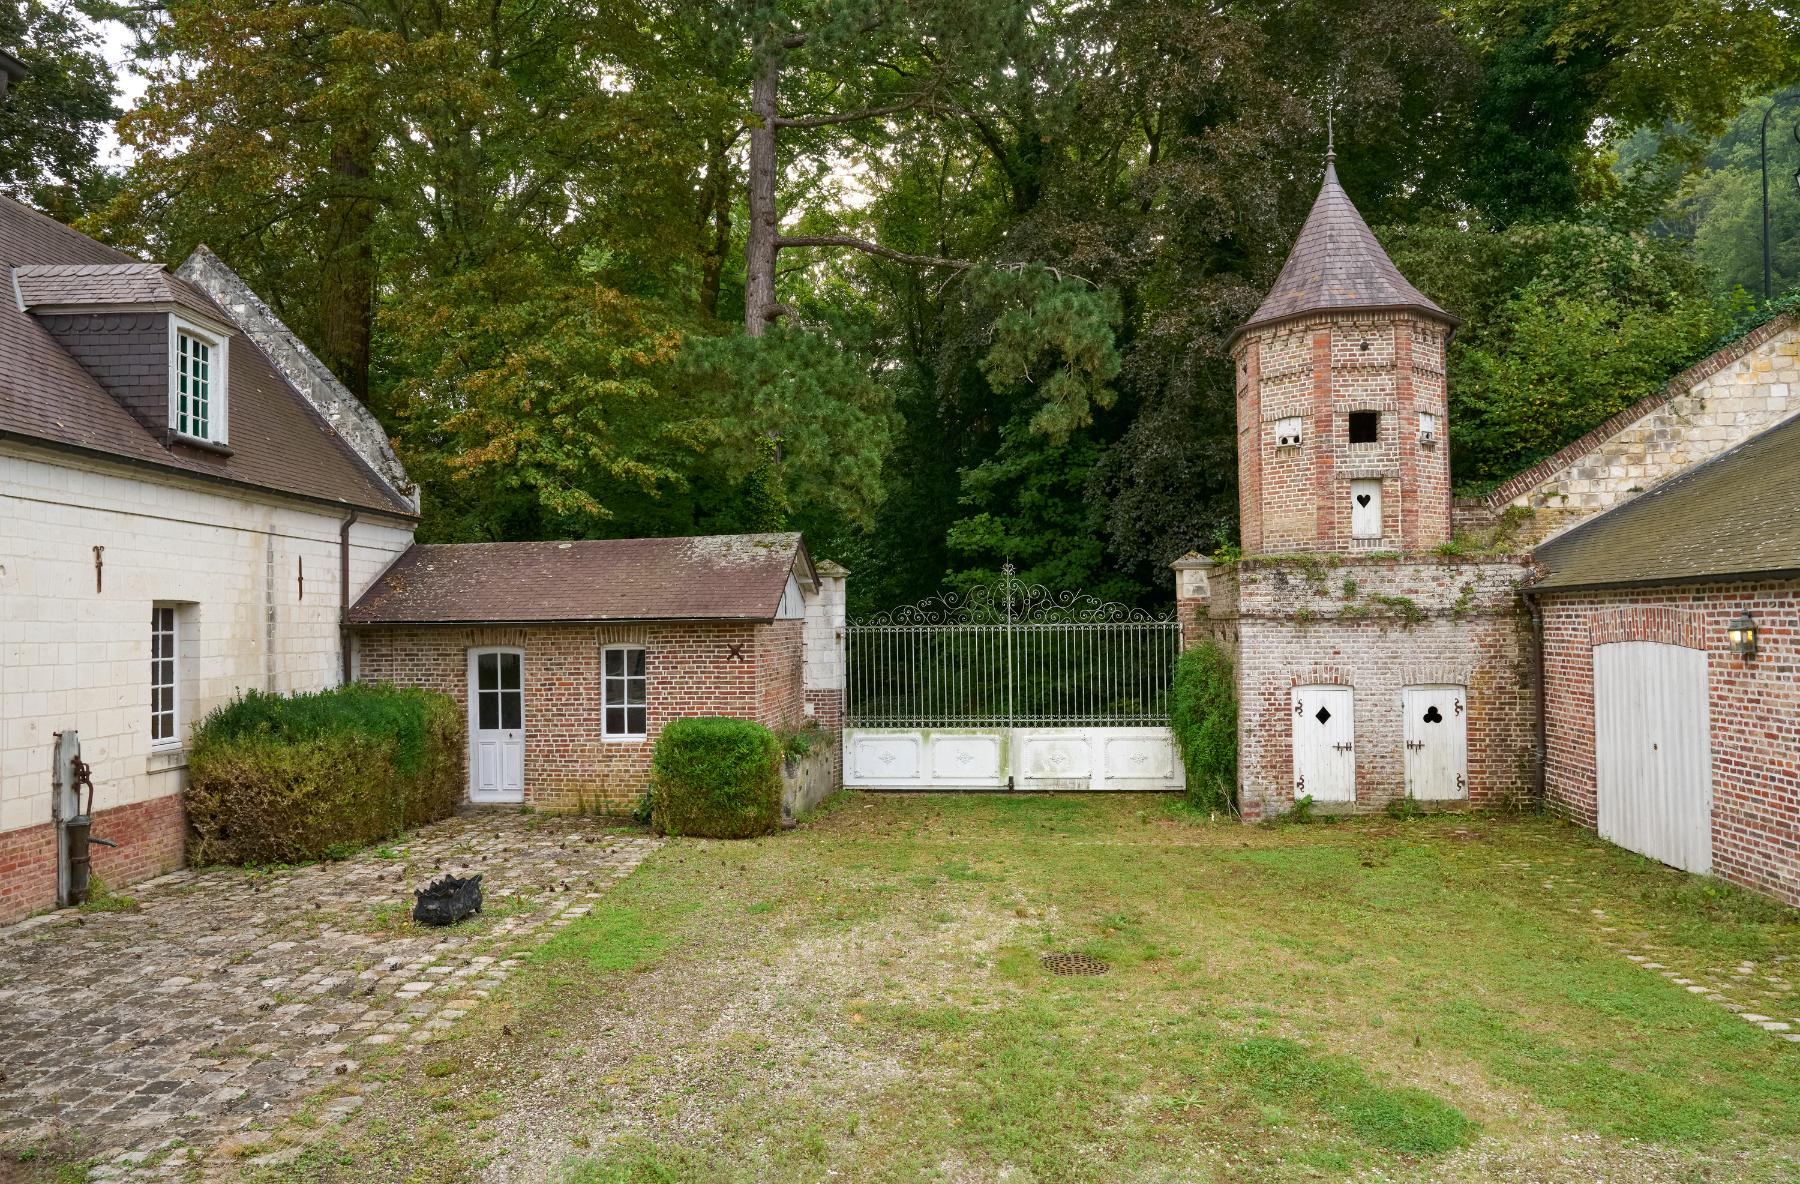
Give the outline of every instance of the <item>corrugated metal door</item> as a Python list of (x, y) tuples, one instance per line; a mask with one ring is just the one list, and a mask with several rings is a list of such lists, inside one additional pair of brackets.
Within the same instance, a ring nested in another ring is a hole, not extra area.
[(1711, 816), (1712, 798), (1707, 660), (1703, 651), (1661, 643), (1627, 642), (1601, 645), (1594, 648), (1597, 828), (1603, 838), (1689, 872), (1708, 873), (1711, 869)]
[(1466, 689), (1458, 685), (1422, 685), (1403, 688), (1403, 697), (1406, 787), (1409, 797), (1420, 800), (1459, 800), (1467, 798), (1466, 741)]
[(1355, 801), (1355, 763), (1353, 745), (1353, 689), (1345, 686), (1298, 686), (1292, 691), (1292, 740), (1296, 799), (1307, 796), (1318, 802)]

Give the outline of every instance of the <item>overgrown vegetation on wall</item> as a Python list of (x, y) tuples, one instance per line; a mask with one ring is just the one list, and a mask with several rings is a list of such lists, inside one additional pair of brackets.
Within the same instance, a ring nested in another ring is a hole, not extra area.
[(774, 832), (781, 822), (783, 744), (771, 731), (756, 722), (727, 718), (707, 717), (674, 720), (662, 730), (655, 744), (651, 772), (652, 825), (664, 834), (713, 838), (745, 838)]
[(1189, 802), (1202, 810), (1225, 811), (1234, 808), (1237, 776), (1237, 705), (1230, 657), (1221, 646), (1209, 641), (1183, 652), (1176, 664), (1171, 694), (1171, 727), (1183, 758)]
[(341, 857), (358, 848), (452, 814), (463, 797), (465, 744), (462, 714), (449, 696), (419, 689), (351, 685), (311, 694), (282, 697), (253, 691), (214, 712), (196, 730), (189, 764), (188, 813), (194, 832), (189, 859), (196, 865), (223, 863), (288, 863)]

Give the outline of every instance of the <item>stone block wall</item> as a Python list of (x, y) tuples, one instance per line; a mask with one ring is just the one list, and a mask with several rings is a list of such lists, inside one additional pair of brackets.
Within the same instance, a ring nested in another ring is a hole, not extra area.
[[(1247, 554), (1390, 549), (1424, 551), (1448, 539), (1450, 512), (1443, 327), (1432, 320), (1407, 315), (1324, 313), (1248, 333), (1236, 346), (1241, 540)], [(1350, 482), (1359, 478), (1381, 481), (1381, 538), (1353, 539)], [(1379, 413), (1377, 440), (1352, 444), (1348, 437), (1349, 414), (1360, 410)], [(1300, 444), (1284, 444), (1277, 425), (1291, 418), (1302, 423)], [(1437, 415), (1436, 440), (1420, 439), (1421, 412)]]
[[(285, 692), (335, 686), (340, 674), (339, 513), (247, 490), (242, 497), (138, 469), (21, 444), (0, 443), (0, 845), (41, 843), (12, 833), (49, 827), (55, 733), (76, 729), (95, 781), (96, 835), (120, 808), (175, 798), (185, 785), (185, 747), (152, 745), (149, 736), (150, 617), (153, 604), (175, 605), (181, 629), (177, 736), (212, 709), (249, 688)], [(411, 543), (410, 523), (370, 516), (352, 529), (350, 587), (354, 598)], [(170, 829), (153, 836), (142, 858), (130, 849), (97, 857), (103, 874), (110, 861), (123, 877), (161, 869), (182, 835), (179, 810), (164, 803), (141, 814)], [(50, 889), (1, 906), (25, 911), (54, 904), (54, 838), (47, 861)], [(95, 547), (103, 547), (97, 585)]]
[[(524, 650), (525, 802), (543, 810), (628, 813), (646, 788), (655, 738), (671, 719), (687, 716), (726, 716), (755, 720), (777, 730), (798, 725), (806, 697), (802, 683), (803, 621), (795, 619), (764, 624), (672, 622), (622, 625), (450, 626), (364, 627), (357, 632), (358, 678), (363, 681), (423, 687), (448, 694), (468, 712), (467, 653), (474, 647), (511, 646)], [(621, 643), (646, 649), (647, 734), (640, 739), (606, 738), (602, 733), (601, 650)]]
[(1467, 687), (1469, 804), (1484, 808), (1516, 803), (1528, 794), (1534, 779), (1535, 727), (1530, 626), (1517, 592), (1528, 570), (1521, 560), (1451, 561), (1432, 557), (1374, 558), (1304, 556), (1289, 560), (1251, 560), (1214, 572), (1206, 625), (1223, 640), (1234, 636), (1239, 687), (1240, 807), (1247, 822), (1285, 811), (1294, 803), (1291, 703), (1293, 686), (1321, 684), (1350, 686), (1354, 692), (1355, 810), (1376, 810), (1405, 795), (1402, 702), (1403, 687), (1449, 683)]
[[(1543, 601), (1546, 710), (1546, 793), (1551, 807), (1588, 828), (1597, 827), (1593, 648), (1610, 642), (1653, 641), (1701, 650), (1707, 654), (1713, 775), (1713, 868), (1716, 875), (1800, 906), (1800, 676), (1800, 580), (1546, 594)], [(1747, 609), (1758, 623), (1759, 653), (1749, 660), (1731, 652), (1726, 635), (1728, 622)]]
[(1534, 511), (1529, 527), (1519, 536), (1521, 545), (1546, 539), (1740, 443), (1800, 412), (1800, 319), (1786, 315), (1760, 327), (1671, 380), (1662, 390), (1619, 413), (1579, 440), (1499, 486), (1485, 499), (1491, 512), (1515, 505)]

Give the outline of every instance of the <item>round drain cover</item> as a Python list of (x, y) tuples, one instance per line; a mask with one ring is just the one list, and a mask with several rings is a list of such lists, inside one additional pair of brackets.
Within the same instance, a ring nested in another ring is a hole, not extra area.
[(1086, 975), (1098, 975), (1107, 973), (1111, 968), (1108, 963), (1087, 955), (1070, 953), (1048, 953), (1041, 956), (1040, 962), (1043, 968), (1056, 975), (1063, 976)]

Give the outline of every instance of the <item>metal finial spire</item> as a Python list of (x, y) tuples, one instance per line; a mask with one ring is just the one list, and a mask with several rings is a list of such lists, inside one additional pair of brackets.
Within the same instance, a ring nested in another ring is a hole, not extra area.
[(1328, 97), (1327, 106), (1327, 117), (1328, 141), (1326, 159), (1328, 164), (1335, 161), (1333, 108)]

